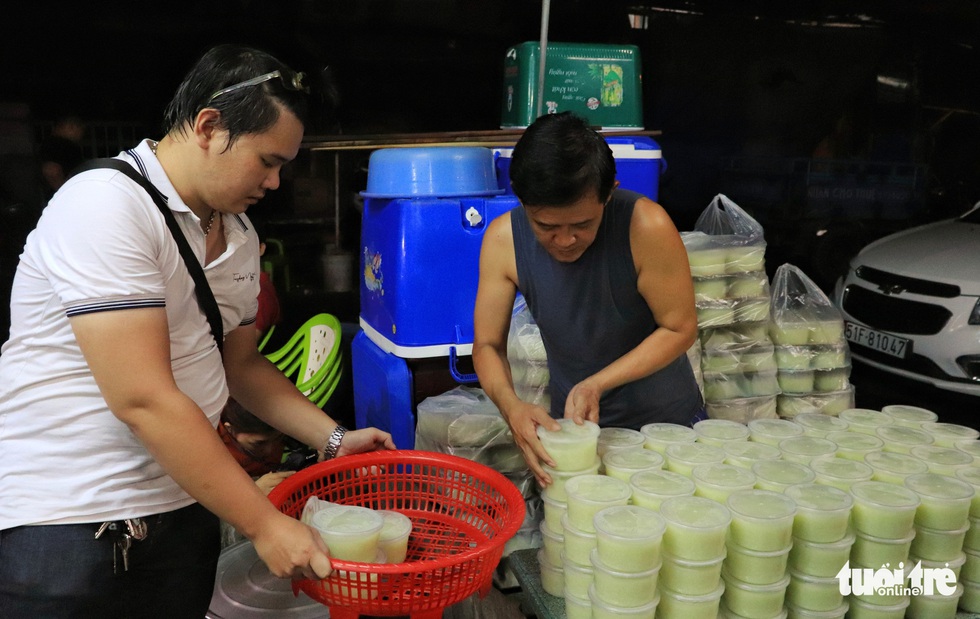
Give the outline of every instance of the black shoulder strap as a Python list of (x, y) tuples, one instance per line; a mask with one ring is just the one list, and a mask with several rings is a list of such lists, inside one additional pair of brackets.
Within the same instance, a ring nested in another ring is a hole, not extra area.
[(89, 170), (101, 168), (110, 168), (125, 174), (144, 189), (151, 197), (163, 215), (189, 272), (195, 283), (195, 291), (200, 307), (206, 316), (219, 351), (223, 353), (223, 327), (219, 308), (211, 290), (202, 267), (182, 231), (177, 221), (162, 195), (152, 183), (128, 164), (118, 159), (110, 158), (101, 158), (87, 161), (73, 171), (73, 175)]

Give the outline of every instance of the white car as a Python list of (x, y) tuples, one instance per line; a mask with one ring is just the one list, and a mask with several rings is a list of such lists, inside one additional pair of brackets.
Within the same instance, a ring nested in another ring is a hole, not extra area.
[(917, 227), (884, 237), (866, 246), (850, 262), (847, 274), (837, 282), (835, 296), (845, 322), (845, 334), (854, 358), (887, 372), (931, 384), (940, 389), (980, 396), (980, 206), (980, 202), (966, 215)]

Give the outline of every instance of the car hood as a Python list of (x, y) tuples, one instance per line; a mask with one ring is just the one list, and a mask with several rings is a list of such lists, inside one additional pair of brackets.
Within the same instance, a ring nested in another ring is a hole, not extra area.
[(915, 278), (958, 285), (963, 295), (980, 296), (980, 224), (967, 223), (957, 219), (932, 223), (887, 236), (868, 245), (852, 261), (852, 267), (864, 265), (884, 271)]

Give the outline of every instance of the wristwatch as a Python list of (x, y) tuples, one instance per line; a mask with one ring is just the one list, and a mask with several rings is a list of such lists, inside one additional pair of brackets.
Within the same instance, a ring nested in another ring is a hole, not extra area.
[(338, 451), (341, 445), (342, 440), (347, 431), (347, 429), (338, 424), (329, 437), (323, 449), (324, 455), (324, 460), (328, 460), (336, 457)]

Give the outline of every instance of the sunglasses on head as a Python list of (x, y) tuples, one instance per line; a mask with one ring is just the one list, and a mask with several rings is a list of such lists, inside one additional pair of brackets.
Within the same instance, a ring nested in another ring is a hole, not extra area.
[(302, 72), (290, 72), (288, 78), (281, 70), (276, 70), (233, 85), (215, 92), (208, 100), (208, 105), (218, 97), (250, 86), (254, 86), (274, 79), (279, 78), (284, 88), (291, 91), (301, 91), (308, 94), (310, 92), (308, 87), (303, 84), (303, 80), (306, 75)]

